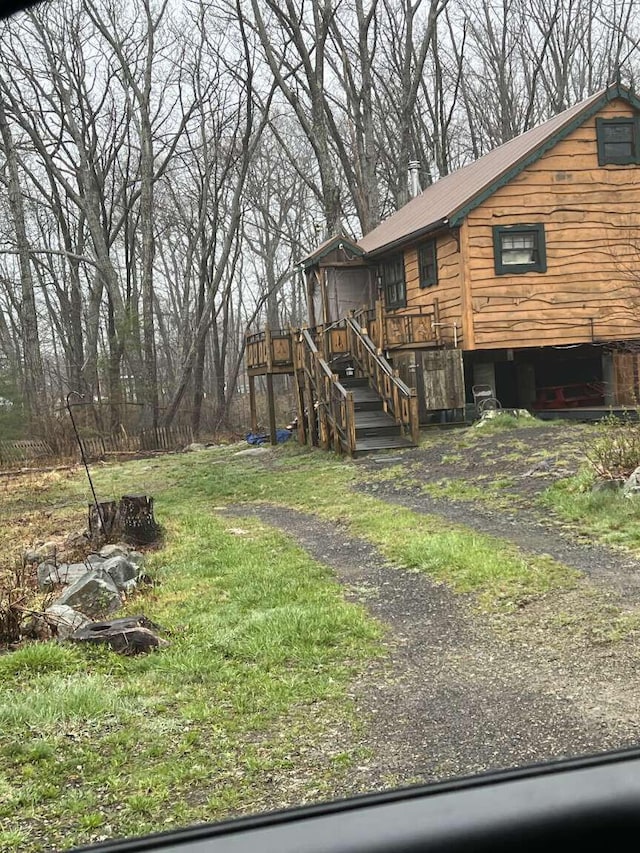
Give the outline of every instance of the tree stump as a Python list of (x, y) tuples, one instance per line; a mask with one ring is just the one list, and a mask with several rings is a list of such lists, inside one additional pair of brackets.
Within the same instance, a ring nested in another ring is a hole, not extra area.
[(97, 540), (101, 538), (108, 538), (113, 534), (117, 518), (118, 508), (115, 501), (106, 501), (98, 504), (97, 508), (95, 504), (89, 504), (88, 511), (88, 522), (89, 532), (92, 539)]
[(116, 527), (121, 538), (132, 544), (149, 544), (158, 540), (160, 533), (160, 527), (155, 520), (153, 512), (153, 497), (125, 495), (121, 499), (118, 505)]

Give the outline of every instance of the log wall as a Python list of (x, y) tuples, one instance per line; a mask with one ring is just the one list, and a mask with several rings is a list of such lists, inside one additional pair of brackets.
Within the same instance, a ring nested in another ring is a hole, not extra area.
[(453, 322), (458, 324), (458, 337), (461, 337), (460, 325), (461, 321), (460, 264), (457, 238), (453, 234), (447, 233), (436, 238), (436, 246), (438, 273), (438, 283), (434, 286), (420, 289), (418, 257), (419, 243), (407, 249), (404, 254), (407, 297), (407, 307), (393, 312), (397, 314), (407, 313), (412, 314), (421, 312), (430, 313), (434, 311), (434, 303), (437, 299), (440, 322), (444, 324), (440, 328), (440, 337), (443, 343), (453, 343)]
[[(467, 239), (465, 279), (471, 305), (472, 338), (477, 349), (508, 348), (640, 338), (640, 166), (598, 165), (595, 115), (469, 214), (462, 237)], [(495, 275), (492, 226), (544, 223), (548, 272), (511, 275)], [(634, 115), (632, 108), (623, 101), (612, 101), (597, 114), (605, 118)]]

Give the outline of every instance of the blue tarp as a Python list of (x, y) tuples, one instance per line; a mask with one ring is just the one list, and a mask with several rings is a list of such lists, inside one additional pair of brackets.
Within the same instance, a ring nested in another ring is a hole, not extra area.
[[(251, 445), (255, 445), (259, 446), (267, 443), (271, 440), (269, 434), (259, 433), (247, 433), (246, 438), (247, 443)], [(292, 433), (289, 429), (276, 429), (276, 439), (277, 443), (284, 443), (291, 437)]]

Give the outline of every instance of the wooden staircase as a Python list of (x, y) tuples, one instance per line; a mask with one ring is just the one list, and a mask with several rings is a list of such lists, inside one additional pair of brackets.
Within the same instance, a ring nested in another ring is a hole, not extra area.
[[(291, 336), (297, 391), (298, 417), (298, 441), (353, 456), (372, 451), (413, 447), (418, 443), (419, 431), (416, 392), (404, 384), (354, 318), (347, 318), (333, 329), (311, 330), (303, 328)], [(332, 330), (335, 334), (334, 345), (330, 346)]]
[(368, 379), (364, 377), (349, 377), (338, 374), (340, 383), (346, 390), (352, 392), (355, 416), (355, 446), (351, 455), (360, 455), (365, 453), (397, 448), (405, 448), (416, 447), (415, 443), (402, 434), (402, 428), (391, 414), (384, 410), (384, 403), (380, 394), (370, 387)]

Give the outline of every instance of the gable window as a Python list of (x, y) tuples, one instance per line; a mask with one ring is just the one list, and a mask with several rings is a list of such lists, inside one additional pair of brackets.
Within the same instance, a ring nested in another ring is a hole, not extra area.
[(496, 274), (517, 274), (529, 272), (546, 272), (546, 254), (544, 228), (543, 224), (531, 225), (495, 226), (493, 230), (494, 256), (495, 270)]
[(425, 288), (437, 285), (437, 265), (436, 244), (436, 240), (431, 240), (421, 245), (418, 254), (420, 288)]
[(386, 304), (388, 308), (406, 307), (406, 293), (404, 263), (404, 259), (403, 254), (398, 254), (381, 264), (380, 271), (381, 278), (385, 293)]
[(637, 118), (629, 117), (622, 117), (610, 119), (596, 119), (598, 155), (598, 165), (616, 164), (621, 165), (636, 164), (640, 163), (640, 123)]

